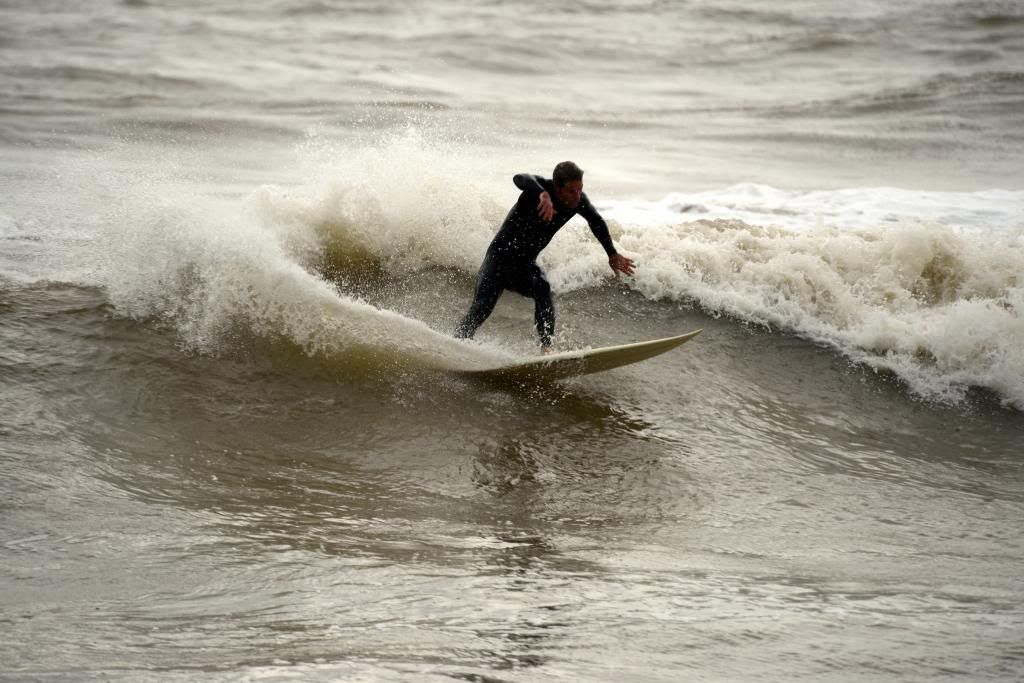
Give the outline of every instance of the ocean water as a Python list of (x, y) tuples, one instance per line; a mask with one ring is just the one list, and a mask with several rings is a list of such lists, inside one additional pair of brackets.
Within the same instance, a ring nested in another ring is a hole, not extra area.
[[(101, 0), (80, 5), (0, 1), (0, 678), (5, 680), (712, 681), (1016, 680), (1024, 676), (1024, 455), (1024, 12), (1018, 2), (617, 2), (541, 3)], [(531, 302), (508, 293), (472, 343), (449, 336), (469, 302), (480, 257), (517, 194), (510, 177), (521, 171), (547, 175), (564, 158), (583, 166), (587, 192), (638, 269), (634, 278), (613, 278), (599, 246), (578, 218), (561, 231), (540, 259), (556, 293), (559, 348), (597, 347), (704, 329), (692, 343), (654, 360), (553, 386), (490, 385), (457, 374), (536, 354)]]

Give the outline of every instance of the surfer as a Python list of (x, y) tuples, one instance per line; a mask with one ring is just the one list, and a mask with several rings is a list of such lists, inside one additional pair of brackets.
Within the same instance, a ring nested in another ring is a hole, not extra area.
[(535, 300), (535, 325), (543, 352), (550, 352), (555, 326), (555, 317), (550, 285), (535, 260), (562, 226), (577, 214), (583, 217), (608, 256), (609, 264), (617, 278), (619, 271), (628, 276), (634, 273), (635, 265), (632, 260), (617, 253), (605, 222), (583, 192), (583, 171), (572, 161), (564, 161), (555, 167), (550, 180), (531, 174), (516, 174), (512, 180), (522, 192), (490, 244), (478, 273), (474, 299), (466, 315), (456, 329), (455, 336), (459, 338), (472, 338), (478, 328), (490, 315), (503, 291), (507, 289)]

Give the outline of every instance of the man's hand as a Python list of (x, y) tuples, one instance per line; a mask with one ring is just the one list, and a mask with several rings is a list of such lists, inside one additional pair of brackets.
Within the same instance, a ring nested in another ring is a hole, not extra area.
[(620, 272), (628, 276), (632, 276), (635, 271), (635, 265), (634, 261), (620, 254), (615, 254), (609, 258), (609, 264), (615, 274), (616, 278)]
[(540, 193), (540, 200), (538, 206), (538, 215), (545, 221), (550, 221), (554, 214), (555, 213), (551, 199), (547, 191)]

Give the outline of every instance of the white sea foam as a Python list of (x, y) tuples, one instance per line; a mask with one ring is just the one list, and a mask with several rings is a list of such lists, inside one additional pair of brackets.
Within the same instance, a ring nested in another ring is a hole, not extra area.
[[(1024, 264), (1024, 192), (929, 193), (886, 189), (860, 189), (832, 192), (797, 193), (744, 184), (716, 193), (674, 194), (660, 202), (610, 202), (601, 207), (614, 224), (617, 244), (641, 263), (633, 287), (654, 299), (693, 300), (706, 310), (781, 329), (832, 345), (854, 360), (897, 373), (915, 392), (932, 399), (959, 402), (969, 386), (987, 387), (1018, 408), (1024, 407)], [(586, 229), (568, 233), (545, 257), (554, 281), (562, 289), (595, 285), (604, 271), (601, 256), (588, 249)]]
[(412, 269), (425, 265), (447, 266), (474, 271), (507, 207), (501, 203), (501, 193), (482, 174), (482, 163), (453, 144), (436, 139), (425, 139), (424, 134), (413, 127), (355, 152), (313, 142), (303, 150), (304, 169), (314, 180), (298, 188), (263, 187), (245, 200), (251, 217), (273, 230), (286, 232), (292, 253), (304, 259), (317, 260), (325, 248), (338, 257), (351, 256), (367, 257), (395, 269)]
[(508, 358), (509, 354), (486, 345), (464, 342), (433, 330), (423, 322), (383, 310), (340, 291), (301, 263), (314, 233), (297, 229), (310, 216), (289, 199), (276, 206), (278, 213), (267, 214), (262, 190), (241, 205), (199, 197), (176, 184), (137, 176), (132, 180), (116, 179), (119, 188), (131, 182), (131, 195), (110, 212), (95, 247), (98, 253), (97, 284), (104, 286), (117, 311), (133, 317), (162, 319), (172, 325), (187, 348), (216, 354), (232, 344), (236, 334), (273, 340), (281, 339), (311, 355), (345, 367), (373, 367), (400, 371), (410, 367), (439, 369), (481, 367)]

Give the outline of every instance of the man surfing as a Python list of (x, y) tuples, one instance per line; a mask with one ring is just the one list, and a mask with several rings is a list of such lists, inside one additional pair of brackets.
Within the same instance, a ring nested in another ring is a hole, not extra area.
[(609, 264), (615, 274), (633, 275), (636, 266), (632, 260), (617, 253), (605, 222), (583, 192), (583, 172), (574, 162), (566, 161), (555, 166), (551, 180), (529, 174), (517, 174), (512, 180), (522, 192), (516, 203), (509, 212), (488, 249), (478, 274), (474, 299), (466, 315), (456, 329), (455, 336), (459, 338), (472, 338), (478, 328), (490, 315), (503, 291), (507, 289), (535, 300), (535, 325), (543, 352), (550, 353), (555, 327), (555, 318), (550, 286), (536, 259), (558, 231), (576, 214), (583, 217), (608, 256)]

